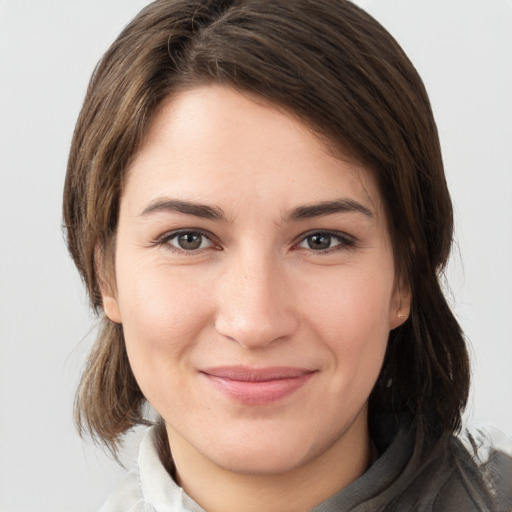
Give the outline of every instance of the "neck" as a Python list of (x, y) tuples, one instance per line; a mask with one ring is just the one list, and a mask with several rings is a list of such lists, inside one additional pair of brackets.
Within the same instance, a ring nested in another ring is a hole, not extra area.
[(262, 474), (250, 474), (233, 472), (216, 464), (199, 452), (174, 430), (167, 425), (167, 429), (176, 469), (176, 480), (186, 493), (208, 512), (238, 512), (242, 509), (246, 512), (303, 512), (311, 509), (346, 487), (364, 473), (370, 464), (371, 454), (366, 412), (364, 409), (345, 434), (319, 456), (298, 467), (282, 473)]

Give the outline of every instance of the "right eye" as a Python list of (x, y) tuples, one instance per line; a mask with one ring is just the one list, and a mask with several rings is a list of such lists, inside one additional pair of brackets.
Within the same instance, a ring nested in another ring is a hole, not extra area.
[(162, 244), (170, 245), (172, 249), (178, 252), (192, 252), (213, 247), (214, 244), (206, 234), (199, 231), (189, 230), (180, 230), (182, 231), (171, 233), (162, 240)]

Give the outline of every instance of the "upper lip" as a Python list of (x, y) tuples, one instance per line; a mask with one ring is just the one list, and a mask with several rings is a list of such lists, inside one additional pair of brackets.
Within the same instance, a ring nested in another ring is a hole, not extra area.
[(246, 382), (262, 382), (274, 380), (297, 378), (313, 373), (314, 370), (296, 367), (280, 366), (260, 368), (255, 368), (243, 366), (224, 366), (202, 369), (201, 372), (210, 376), (237, 381)]

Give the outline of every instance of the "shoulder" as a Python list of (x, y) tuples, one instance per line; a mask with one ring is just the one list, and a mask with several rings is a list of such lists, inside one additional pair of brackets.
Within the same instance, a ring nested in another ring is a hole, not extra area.
[(145, 496), (142, 483), (142, 479), (145, 473), (153, 471), (152, 467), (153, 463), (146, 460), (153, 449), (152, 434), (151, 428), (139, 435), (139, 444), (137, 457), (130, 469), (124, 478), (111, 494), (108, 499), (99, 512), (155, 512), (155, 509), (148, 502)]
[(99, 512), (193, 512), (202, 511), (183, 491), (174, 481), (161, 463), (157, 450), (155, 438), (156, 434), (155, 427), (148, 429), (141, 441), (136, 465), (127, 475), (121, 485), (116, 489)]
[(458, 438), (473, 460), (478, 468), (483, 479), (492, 496), (498, 500), (507, 500), (507, 511), (512, 511), (512, 439), (507, 436), (497, 429), (488, 427), (475, 427), (470, 429), (464, 429)]
[(137, 470), (133, 468), (127, 475), (120, 485), (115, 490), (100, 510), (99, 512), (153, 512), (154, 508), (148, 508), (145, 504), (141, 488), (139, 475)]
[(459, 435), (451, 438), (449, 448), (452, 455), (453, 470), (441, 489), (436, 500), (441, 505), (440, 510), (454, 510), (464, 501), (470, 503), (473, 510), (484, 511), (508, 512), (512, 511), (512, 441), (497, 429), (480, 427), (463, 428)]

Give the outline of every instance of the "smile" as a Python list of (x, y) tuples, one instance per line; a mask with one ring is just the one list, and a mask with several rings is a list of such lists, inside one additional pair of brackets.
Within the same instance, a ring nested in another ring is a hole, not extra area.
[(239, 366), (220, 367), (203, 370), (199, 373), (205, 376), (209, 383), (218, 390), (229, 397), (239, 402), (249, 405), (267, 405), (280, 400), (302, 387), (316, 372), (311, 370), (289, 367), (273, 367), (257, 369)]

